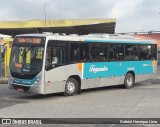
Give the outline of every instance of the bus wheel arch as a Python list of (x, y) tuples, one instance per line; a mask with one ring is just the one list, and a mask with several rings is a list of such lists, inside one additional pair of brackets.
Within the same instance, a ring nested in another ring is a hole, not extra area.
[[(81, 89), (81, 80), (79, 76), (77, 75), (73, 75), (69, 77), (66, 82), (65, 87), (64, 95), (67, 96), (72, 96), (78, 93), (80, 93)], [(73, 88), (73, 92), (72, 90)]]
[(126, 73), (124, 81), (124, 85), (123, 86), (127, 89), (129, 89), (133, 87), (135, 82), (135, 73), (132, 71), (130, 71)]

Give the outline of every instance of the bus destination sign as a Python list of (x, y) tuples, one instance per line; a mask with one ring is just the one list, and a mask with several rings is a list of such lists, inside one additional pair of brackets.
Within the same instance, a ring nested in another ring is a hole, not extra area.
[(20, 37), (22, 38), (18, 38), (18, 43), (27, 43), (40, 44), (42, 40), (43, 39), (36, 37), (38, 38), (28, 38), (24, 37), (26, 38)]

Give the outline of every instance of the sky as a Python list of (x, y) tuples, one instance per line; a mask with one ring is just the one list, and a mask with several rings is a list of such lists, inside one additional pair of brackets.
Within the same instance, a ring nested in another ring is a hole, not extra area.
[(32, 20), (36, 20), (38, 19), (43, 20), (45, 19), (44, 12), (44, 7), (45, 3), (47, 4), (45, 7), (47, 19), (51, 20), (62, 19), (88, 19), (93, 18), (91, 19), (98, 18), (115, 18), (116, 20), (116, 33), (135, 32), (143, 32), (156, 31), (160, 31), (160, 0), (0, 0), (0, 15), (1, 13), (0, 21), (15, 21)]

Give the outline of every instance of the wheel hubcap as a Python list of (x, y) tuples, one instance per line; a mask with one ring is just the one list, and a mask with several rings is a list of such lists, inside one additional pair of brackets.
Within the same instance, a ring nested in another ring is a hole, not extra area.
[(68, 82), (66, 87), (67, 91), (67, 92), (72, 93), (74, 92), (75, 88), (75, 87), (74, 83), (70, 81), (71, 82)]
[(127, 81), (128, 86), (131, 86), (133, 81), (132, 82), (132, 78), (130, 76), (129, 78), (128, 76)]

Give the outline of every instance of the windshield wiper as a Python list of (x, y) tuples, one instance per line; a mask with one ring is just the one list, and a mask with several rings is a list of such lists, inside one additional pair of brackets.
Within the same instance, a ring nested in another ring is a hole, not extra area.
[(27, 48), (23, 49), (23, 53), (21, 54), (19, 47), (18, 45), (19, 54), (21, 55), (23, 61), (22, 62), (24, 65), (24, 58), (25, 58), (27, 53), (30, 51), (32, 52), (35, 47), (35, 46), (29, 48), (29, 49), (26, 53), (26, 49)]

